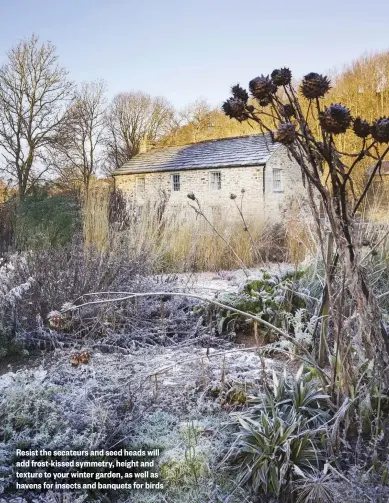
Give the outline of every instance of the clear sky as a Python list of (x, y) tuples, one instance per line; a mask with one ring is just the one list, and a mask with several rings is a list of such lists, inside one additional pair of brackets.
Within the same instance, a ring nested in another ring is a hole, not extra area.
[(120, 91), (142, 90), (151, 94), (164, 96), (179, 108), (199, 97), (207, 98), (211, 104), (218, 105), (228, 96), (230, 86), (238, 81), (246, 87), (250, 79), (262, 73), (270, 73), (275, 67), (289, 66), (297, 78), (311, 71), (323, 72), (340, 66), (367, 52), (389, 49), (389, 0), (375, 0), (368, 2), (360, 0), (296, 0), (292, 1), (280, 0), (137, 0), (0, 0), (0, 61), (4, 61), (6, 51), (21, 39), (35, 33), (43, 40), (49, 40), (56, 45), (61, 64), (69, 70), (71, 78), (76, 81), (103, 79), (107, 82), (110, 97)]

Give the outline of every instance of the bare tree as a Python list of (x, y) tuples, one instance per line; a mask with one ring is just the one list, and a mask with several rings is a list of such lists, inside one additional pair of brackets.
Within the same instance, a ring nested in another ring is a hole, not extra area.
[[(249, 94), (239, 86), (232, 87), (232, 96), (222, 106), (227, 115), (240, 121), (253, 120), (269, 133), (272, 139), (286, 145), (290, 155), (298, 162), (307, 187), (308, 197), (315, 221), (326, 273), (326, 283), (323, 293), (320, 314), (327, 314), (332, 323), (323, 325), (330, 331), (323, 331), (322, 354), (329, 348), (328, 360), (333, 363), (333, 393), (340, 374), (344, 392), (348, 394), (359, 378), (361, 366), (373, 361), (385, 384), (389, 384), (387, 368), (389, 364), (389, 337), (382, 320), (380, 307), (364, 270), (364, 256), (361, 245), (356, 238), (358, 227), (356, 213), (384, 159), (389, 153), (389, 118), (381, 117), (372, 123), (360, 117), (353, 118), (348, 108), (340, 104), (322, 105), (321, 100), (330, 90), (330, 82), (327, 77), (314, 73), (307, 74), (301, 83), (299, 96), (291, 82), (291, 73), (289, 69), (283, 68), (272, 73), (271, 77), (262, 76), (253, 79), (249, 84), (250, 91), (256, 100), (256, 106), (248, 102)], [(374, 166), (362, 195), (356, 195), (353, 190), (352, 175), (357, 166), (367, 157)], [(350, 129), (359, 142), (357, 153), (342, 151), (342, 137)], [(319, 200), (324, 210), (328, 223), (324, 225), (320, 217)], [(273, 121), (275, 131), (262, 119), (271, 117)], [(305, 99), (308, 105), (304, 114), (301, 106)], [(279, 90), (283, 90), (286, 101), (281, 100)], [(330, 236), (326, 244), (324, 238), (327, 232)], [(324, 358), (319, 358), (320, 363), (324, 364)]]
[(81, 181), (87, 194), (91, 178), (99, 169), (103, 161), (103, 150), (105, 127), (106, 98), (105, 97), (106, 87), (105, 82), (84, 83), (76, 93), (75, 98), (68, 109), (56, 140), (52, 147), (51, 154), (52, 163), (61, 176), (65, 178), (71, 176)]
[(201, 133), (205, 130), (208, 130), (212, 125), (211, 114), (212, 116), (212, 109), (208, 102), (204, 99), (200, 98), (194, 102), (189, 105), (181, 112), (181, 114), (186, 124), (190, 126), (192, 134), (192, 141), (197, 142), (200, 138)]
[(50, 167), (46, 162), (47, 148), (51, 145), (64, 118), (64, 104), (70, 99), (73, 89), (73, 85), (68, 79), (66, 70), (58, 66), (55, 47), (49, 42), (40, 44), (37, 36), (33, 35), (28, 39), (22, 41), (8, 52), (8, 60), (0, 69), (0, 142), (2, 162), (0, 168), (17, 183), (20, 198), (23, 199), (28, 193), (42, 178)]
[(106, 145), (107, 163), (111, 171), (120, 167), (134, 155), (139, 152), (141, 142), (145, 137), (151, 142), (158, 140), (158, 138), (169, 131), (171, 127), (174, 114), (173, 108), (164, 98), (158, 97), (154, 98), (141, 92), (123, 93), (117, 95), (113, 100), (109, 108), (107, 115), (107, 134)]

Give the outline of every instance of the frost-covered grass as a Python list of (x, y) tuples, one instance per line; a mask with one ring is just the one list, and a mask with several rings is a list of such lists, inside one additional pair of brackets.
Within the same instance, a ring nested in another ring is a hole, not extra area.
[[(186, 502), (202, 502), (218, 491), (225, 496), (233, 490), (234, 482), (215, 468), (228, 442), (228, 432), (223, 425), (229, 412), (237, 403), (222, 400), (223, 392), (232, 383), (241, 389), (260, 380), (260, 358), (254, 354), (243, 351), (228, 352), (225, 356), (212, 349), (207, 358), (205, 350), (198, 348), (175, 349), (157, 347), (135, 351), (131, 355), (92, 353), (90, 364), (77, 368), (71, 367), (69, 351), (56, 351), (53, 357), (36, 369), (27, 369), (7, 373), (0, 377), (0, 457), (2, 469), (6, 475), (3, 484), (5, 490), (12, 477), (11, 470), (15, 448), (76, 449), (108, 449), (114, 446), (160, 448), (162, 452), (160, 459), (160, 471), (166, 480), (167, 491), (134, 496), (115, 494), (121, 500), (136, 503), (153, 501)], [(243, 489), (239, 489), (229, 502), (241, 501)], [(268, 359), (269, 369), (275, 365)]]

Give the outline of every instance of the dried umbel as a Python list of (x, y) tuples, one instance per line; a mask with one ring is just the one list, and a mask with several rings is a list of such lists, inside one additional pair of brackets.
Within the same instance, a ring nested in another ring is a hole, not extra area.
[(233, 193), (230, 194), (230, 199), (233, 200), (237, 198), (237, 195)]
[(249, 96), (246, 90), (242, 88), (239, 84), (232, 86), (231, 90), (233, 97), (238, 99), (246, 103), (248, 100)]
[(274, 84), (269, 76), (264, 76), (262, 75), (253, 79), (249, 83), (249, 89), (253, 96), (259, 100), (266, 99), (278, 89)]
[(378, 119), (373, 123), (372, 130), (372, 135), (374, 139), (380, 143), (388, 143), (389, 141), (389, 118), (385, 117), (381, 117), (383, 118)]
[(187, 194), (187, 196), (190, 200), (195, 201), (196, 199), (196, 197), (194, 193), (192, 192), (191, 192)]
[(338, 134), (345, 133), (350, 126), (352, 119), (351, 114), (349, 109), (345, 107), (340, 104), (333, 104), (325, 108), (324, 112), (320, 112), (319, 118), (320, 124), (323, 130), (324, 131), (331, 134)]
[(280, 111), (281, 115), (286, 118), (294, 117), (295, 115), (295, 111), (294, 107), (290, 104), (285, 104), (281, 107)]
[(365, 120), (358, 117), (354, 120), (353, 129), (354, 133), (359, 137), (361, 138), (365, 138), (371, 134), (371, 127), (368, 121)]
[(285, 123), (280, 125), (274, 135), (274, 140), (285, 145), (289, 145), (293, 143), (296, 138), (297, 133), (296, 130), (295, 126), (291, 123)]
[(312, 99), (324, 97), (330, 88), (330, 83), (329, 79), (325, 76), (312, 72), (305, 76), (303, 80), (300, 88), (302, 93), (304, 97), (308, 99)]
[(231, 118), (234, 118), (240, 122), (245, 121), (248, 117), (246, 110), (246, 103), (240, 99), (232, 97), (227, 100), (227, 101), (223, 103), (222, 108), (225, 114)]
[(289, 68), (282, 68), (281, 69), (277, 69), (272, 72), (271, 76), (272, 80), (276, 86), (285, 86), (291, 84), (292, 74)]

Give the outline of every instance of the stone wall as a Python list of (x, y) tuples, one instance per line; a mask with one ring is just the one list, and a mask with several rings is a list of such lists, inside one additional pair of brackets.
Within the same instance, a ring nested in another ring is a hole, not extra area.
[[(303, 187), (300, 169), (284, 147), (280, 147), (272, 155), (265, 166), (229, 167), (214, 169), (205, 169), (187, 170), (180, 172), (159, 172), (131, 175), (119, 175), (115, 176), (116, 186), (127, 196), (130, 206), (137, 207), (150, 203), (153, 207), (166, 201), (166, 215), (175, 216), (178, 221), (186, 220), (195, 217), (195, 212), (190, 207), (191, 202), (187, 197), (188, 193), (193, 192), (200, 202), (207, 215), (211, 220), (216, 221), (223, 217), (229, 221), (237, 221), (240, 217), (235, 205), (229, 196), (232, 192), (238, 196), (236, 200), (239, 204), (242, 189), (244, 189), (243, 208), (244, 215), (248, 219), (277, 222), (284, 219), (287, 215), (292, 203), (302, 201), (305, 197), (305, 188)], [(274, 190), (273, 173), (274, 168), (282, 170), (281, 179), (281, 190)], [(213, 188), (210, 179), (212, 172), (219, 172), (221, 176), (221, 189)], [(173, 191), (172, 174), (180, 174), (180, 191)]]

